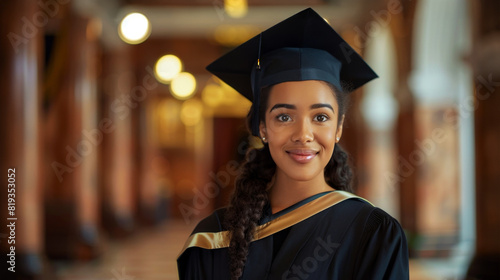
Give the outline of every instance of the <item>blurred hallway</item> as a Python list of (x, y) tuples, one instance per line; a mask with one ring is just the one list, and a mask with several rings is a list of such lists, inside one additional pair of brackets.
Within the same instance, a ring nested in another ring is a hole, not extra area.
[[(95, 279), (118, 280), (176, 279), (175, 259), (195, 222), (227, 204), (247, 148), (262, 145), (261, 139), (248, 135), (244, 122), (251, 102), (204, 69), (213, 60), (274, 24), (307, 7), (312, 7), (364, 58), (380, 77), (352, 94), (340, 144), (349, 152), (355, 172), (355, 192), (389, 213), (399, 221), (407, 235), (413, 280), (500, 279), (500, 144), (500, 16), (500, 0), (172, 0), (0, 0), (0, 86), (0, 170), (4, 184), (0, 191), (0, 279), (54, 280), (52, 271), (62, 280)], [(16, 274), (9, 274), (15, 263)]]

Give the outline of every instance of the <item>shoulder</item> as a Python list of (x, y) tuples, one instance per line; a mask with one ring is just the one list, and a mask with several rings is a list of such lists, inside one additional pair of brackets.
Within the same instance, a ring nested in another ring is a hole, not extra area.
[(357, 199), (351, 199), (346, 201), (346, 206), (358, 213), (359, 217), (368, 220), (366, 221), (379, 222), (397, 222), (393, 217), (382, 209), (373, 205), (366, 200), (361, 198)]
[(333, 215), (341, 213), (342, 219), (352, 222), (351, 225), (367, 233), (373, 232), (379, 229), (395, 229), (398, 231), (402, 231), (399, 222), (389, 214), (380, 208), (376, 207), (366, 200), (360, 197), (353, 197), (353, 198), (345, 200), (330, 209), (331, 214)]
[(377, 234), (382, 238), (387, 238), (395, 240), (401, 240), (406, 242), (406, 238), (403, 230), (399, 222), (392, 216), (382, 209), (374, 206), (364, 201), (356, 200), (349, 200), (348, 204), (351, 210), (357, 213), (355, 219), (358, 229), (360, 229), (364, 240), (376, 238)]
[(338, 205), (337, 211), (333, 211), (333, 206), (330, 217), (336, 229), (341, 225), (345, 225), (346, 229), (344, 236), (343, 242), (347, 244), (352, 244), (357, 252), (364, 255), (368, 252), (375, 254), (380, 250), (385, 251), (380, 247), (385, 247), (386, 252), (390, 247), (396, 251), (407, 252), (407, 243), (405, 233), (398, 221), (389, 214), (380, 208), (374, 206), (368, 202), (362, 199), (348, 199)]
[(224, 208), (220, 208), (216, 210), (211, 214), (199, 222), (191, 234), (193, 234), (201, 232), (217, 232), (224, 231), (225, 229), (223, 225), (224, 218), (225, 212), (226, 214), (227, 209), (225, 206)]

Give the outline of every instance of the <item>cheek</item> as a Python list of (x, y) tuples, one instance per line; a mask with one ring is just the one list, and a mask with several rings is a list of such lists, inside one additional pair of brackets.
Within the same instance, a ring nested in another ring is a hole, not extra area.
[(278, 135), (284, 132), (288, 126), (282, 123), (277, 122), (275, 119), (266, 119), (266, 130), (270, 133), (272, 133)]
[(282, 146), (288, 143), (288, 141), (290, 138), (288, 134), (286, 132), (278, 130), (269, 129), (268, 132), (268, 143), (270, 148), (273, 149), (278, 149)]
[(326, 128), (319, 130), (316, 136), (318, 142), (327, 149), (333, 149), (335, 145), (336, 139), (336, 126), (335, 128), (329, 127), (331, 128)]
[(273, 142), (280, 142), (287, 138), (291, 132), (292, 128), (292, 126), (288, 125), (278, 122), (274, 119), (270, 118), (266, 118), (266, 130), (268, 138), (269, 139), (273, 139)]

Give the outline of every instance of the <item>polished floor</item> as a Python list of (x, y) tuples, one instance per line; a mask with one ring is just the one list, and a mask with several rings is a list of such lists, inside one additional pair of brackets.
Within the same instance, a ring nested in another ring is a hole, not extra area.
[(175, 222), (169, 222), (154, 229), (145, 230), (127, 239), (115, 241), (109, 239), (105, 254), (99, 260), (83, 264), (63, 265), (57, 269), (57, 280), (155, 280), (159, 279), (163, 280), (178, 279), (177, 274), (176, 259), (194, 225), (187, 225), (182, 221)]
[[(119, 240), (108, 240), (105, 253), (99, 260), (80, 264), (60, 265), (56, 267), (57, 275), (57, 280), (170, 280), (178, 279), (176, 264), (176, 259), (194, 225), (194, 224), (187, 225), (182, 221), (171, 221), (154, 229), (144, 230), (130, 238)], [(429, 261), (420, 261), (410, 260), (411, 280), (452, 280), (459, 279), (439, 269), (429, 265)]]

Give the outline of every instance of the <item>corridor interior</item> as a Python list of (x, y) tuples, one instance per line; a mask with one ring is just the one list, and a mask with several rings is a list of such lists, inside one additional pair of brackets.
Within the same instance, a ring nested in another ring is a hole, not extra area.
[[(311, 7), (372, 67), (379, 77), (352, 93), (339, 144), (348, 152), (355, 173), (354, 192), (387, 212), (400, 223), (408, 241), (412, 280), (445, 280), (500, 279), (500, 160), (500, 34), (500, 0), (295, 0), (0, 0), (0, 150), (0, 172), (4, 172), (0, 194), (0, 245), (1, 279), (50, 280), (130, 280), (177, 279), (176, 259), (196, 222), (228, 204), (248, 148), (262, 148), (262, 139), (249, 135), (245, 121), (252, 102), (205, 69), (210, 63), (261, 32), (294, 14)], [(15, 254), (18, 272), (4, 277), (12, 250)], [(4, 222), (18, 219), (14, 230), (7, 231)], [(7, 178), (7, 171), (16, 169), (16, 178)], [(15, 250), (11, 249), (10, 237), (16, 238)]]

